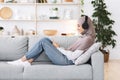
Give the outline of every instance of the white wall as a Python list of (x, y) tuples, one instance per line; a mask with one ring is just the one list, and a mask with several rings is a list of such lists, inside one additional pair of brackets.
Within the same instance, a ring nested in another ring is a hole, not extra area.
[[(112, 19), (116, 22), (115, 23), (113, 26), (113, 30), (116, 32), (117, 36), (113, 37), (117, 40), (116, 47), (113, 49), (110, 47), (107, 48), (110, 50), (110, 59), (120, 59), (120, 30), (119, 32), (120, 28), (120, 9), (119, 11), (120, 3), (119, 5), (120, 1), (118, 0), (105, 0), (107, 6), (107, 10), (111, 13), (112, 13), (111, 18)], [(91, 1), (93, 0), (85, 0), (85, 4), (84, 7), (85, 13), (91, 17), (93, 10), (93, 6), (92, 8)]]

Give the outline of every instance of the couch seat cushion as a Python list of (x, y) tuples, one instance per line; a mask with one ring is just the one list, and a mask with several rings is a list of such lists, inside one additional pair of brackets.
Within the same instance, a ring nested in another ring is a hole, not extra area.
[(15, 66), (8, 64), (5, 62), (0, 62), (0, 80), (22, 80), (23, 73), (23, 69), (24, 70), (22, 66)]
[(23, 36), (13, 37), (8, 36), (10, 37), (5, 36), (7, 37), (3, 36), (5, 37), (0, 37), (0, 60), (15, 60), (20, 58), (27, 52), (28, 46), (28, 38)]
[(23, 77), (25, 80), (92, 80), (92, 70), (91, 65), (87, 64), (81, 65), (80, 66), (70, 65), (66, 66), (54, 65), (50, 63), (46, 63), (48, 64), (33, 64), (33, 65), (29, 67), (25, 67)]

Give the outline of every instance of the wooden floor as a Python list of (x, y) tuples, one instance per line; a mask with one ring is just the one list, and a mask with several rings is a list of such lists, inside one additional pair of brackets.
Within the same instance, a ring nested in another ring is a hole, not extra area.
[(111, 60), (107, 63), (104, 63), (104, 80), (120, 80), (120, 60)]

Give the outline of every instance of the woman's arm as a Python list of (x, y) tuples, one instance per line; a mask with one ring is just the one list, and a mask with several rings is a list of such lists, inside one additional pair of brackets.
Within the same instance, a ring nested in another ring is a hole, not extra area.
[(57, 48), (61, 46), (60, 45), (54, 41), (53, 42), (52, 44)]

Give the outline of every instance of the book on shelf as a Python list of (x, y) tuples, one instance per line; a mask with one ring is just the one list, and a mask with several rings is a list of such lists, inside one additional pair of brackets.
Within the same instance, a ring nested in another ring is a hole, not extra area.
[(47, 3), (47, 0), (40, 0), (37, 2), (42, 3)]

